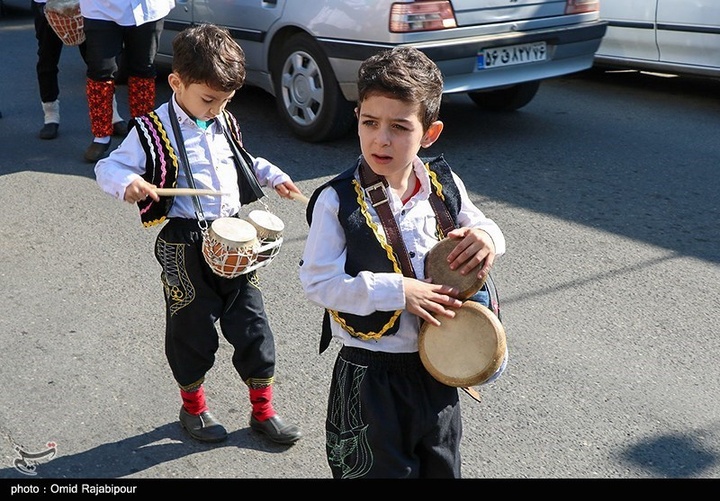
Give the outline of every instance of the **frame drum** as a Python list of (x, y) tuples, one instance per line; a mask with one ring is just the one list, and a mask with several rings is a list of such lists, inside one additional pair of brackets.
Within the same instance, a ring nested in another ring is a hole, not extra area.
[(419, 352), (423, 365), (435, 379), (449, 386), (458, 387), (469, 387), (485, 383), (502, 367), (506, 354), (506, 340), (504, 328), (495, 314), (485, 306), (473, 301), (465, 301), (453, 319), (443, 318), (440, 328), (425, 322), (421, 328), (419, 336)]
[(451, 270), (447, 261), (447, 256), (455, 247), (460, 239), (444, 238), (433, 247), (428, 253), (425, 260), (425, 276), (432, 279), (432, 283), (437, 284), (449, 285), (457, 288), (461, 291), (458, 299), (465, 300), (472, 296), (480, 290), (484, 284), (485, 279), (478, 279), (477, 274), (482, 265), (477, 266), (466, 275), (462, 275), (458, 270)]

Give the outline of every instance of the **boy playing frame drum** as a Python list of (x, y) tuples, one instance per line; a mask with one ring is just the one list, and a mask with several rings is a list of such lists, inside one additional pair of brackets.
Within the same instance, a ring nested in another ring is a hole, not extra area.
[[(252, 272), (231, 279), (219, 276), (212, 271), (202, 253), (203, 237), (193, 196), (158, 196), (156, 188), (188, 188), (192, 186), (179, 160), (178, 149), (184, 147), (192, 165), (188, 166), (197, 189), (210, 189), (220, 192), (221, 196), (198, 196), (206, 222), (237, 216), (240, 207), (239, 184), (244, 181), (235, 163), (232, 150), (223, 131), (227, 127), (234, 142), (241, 146), (239, 127), (234, 117), (224, 108), (245, 80), (244, 52), (225, 30), (211, 24), (187, 28), (174, 39), (173, 69), (167, 80), (174, 92), (170, 101), (149, 114), (134, 118), (128, 135), (118, 148), (95, 165), (96, 181), (105, 192), (121, 200), (138, 205), (142, 222), (147, 228), (165, 222), (156, 239), (155, 256), (162, 268), (161, 276), (166, 304), (166, 327), (165, 350), (168, 362), (179, 387), (182, 400), (179, 422), (195, 440), (218, 443), (227, 437), (226, 430), (209, 411), (203, 385), (206, 374), (212, 367), (218, 346), (217, 320), (224, 336), (234, 348), (233, 365), (248, 388), (251, 407), (250, 426), (279, 444), (295, 443), (302, 435), (298, 427), (283, 420), (274, 409), (272, 403), (275, 362), (275, 347), (256, 273)], [(267, 160), (256, 156), (252, 167), (261, 185), (272, 186), (279, 196), (286, 198), (302, 194), (288, 175)], [(176, 139), (170, 119), (176, 114), (182, 145)]]
[[(442, 157), (422, 161), (417, 152), (434, 144), (444, 127), (438, 119), (443, 87), (442, 75), (436, 65), (417, 48), (397, 47), (367, 59), (359, 69), (358, 132), (362, 156), (350, 168), (314, 191), (306, 212), (310, 226), (299, 273), (307, 299), (325, 308), (321, 353), (333, 335), (342, 345), (334, 365), (326, 417), (326, 457), (334, 478), (461, 477), (460, 443), (462, 431), (458, 389), (438, 382), (423, 366), (418, 352), (419, 325), (424, 321), (436, 326), (462, 305), (458, 288), (424, 281), (424, 258), (441, 237), (429, 194), (441, 185), (445, 203), (456, 225), (447, 235), (459, 243), (447, 257), (452, 268), (468, 271), (479, 265), (478, 278), (486, 278), (495, 259), (506, 251), (503, 232), (472, 203), (462, 182)], [(379, 188), (386, 191), (386, 200), (378, 204), (373, 197)], [(393, 246), (393, 232), (400, 237), (400, 249)], [(380, 213), (389, 206), (389, 219)]]

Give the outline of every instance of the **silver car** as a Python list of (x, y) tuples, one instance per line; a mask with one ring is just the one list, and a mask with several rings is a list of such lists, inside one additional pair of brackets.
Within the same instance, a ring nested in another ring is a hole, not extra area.
[(607, 33), (596, 54), (596, 65), (607, 67), (715, 78), (720, 78), (720, 0), (601, 0), (601, 18), (609, 22)]
[(541, 80), (591, 68), (594, 55), (606, 30), (606, 23), (599, 19), (599, 2), (595, 0), (347, 0), (178, 0), (176, 6), (166, 19), (157, 59), (158, 63), (170, 63), (172, 56), (172, 38), (189, 25), (207, 22), (227, 27), (246, 53), (247, 84), (264, 89), (275, 97), (279, 113), (295, 135), (304, 140), (314, 142), (331, 140), (346, 134), (354, 123), (353, 108), (357, 98), (356, 77), (360, 63), (375, 52), (398, 45), (413, 45), (424, 51), (437, 63), (444, 75), (445, 93), (466, 93), (479, 107), (490, 110), (515, 110), (528, 104), (536, 94)]

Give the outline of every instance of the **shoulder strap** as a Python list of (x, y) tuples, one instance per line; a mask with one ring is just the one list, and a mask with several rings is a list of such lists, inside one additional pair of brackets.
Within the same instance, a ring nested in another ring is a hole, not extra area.
[[(190, 167), (190, 163), (188, 159), (183, 137), (178, 123), (178, 119), (174, 109), (173, 98), (168, 103), (168, 111), (173, 132), (176, 140), (177, 146), (180, 156), (180, 162), (184, 168), (189, 186), (194, 189), (195, 185)], [(207, 226), (198, 195), (193, 195), (192, 197), (197, 217), (200, 225), (204, 230)]]
[(369, 167), (364, 159), (362, 159), (359, 171), (360, 182), (364, 190), (371, 200), (372, 204), (380, 219), (386, 234), (389, 243), (397, 257), (402, 269), (404, 276), (413, 278), (416, 276), (404, 242), (389, 205), (386, 191), (387, 181), (383, 176), (379, 176)]

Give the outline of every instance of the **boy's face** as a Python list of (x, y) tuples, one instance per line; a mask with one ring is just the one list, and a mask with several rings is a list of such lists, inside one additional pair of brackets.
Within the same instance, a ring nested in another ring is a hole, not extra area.
[(389, 178), (401, 174), (412, 168), (412, 161), (422, 147), (429, 147), (437, 138), (442, 130), (442, 121), (433, 122), (428, 131), (424, 131), (419, 115), (421, 105), (407, 102), (377, 94), (371, 94), (362, 101), (356, 111), (358, 118), (358, 132), (362, 154), (375, 173)]
[(192, 117), (204, 121), (208, 121), (220, 115), (236, 92), (234, 91), (227, 92), (216, 90), (202, 83), (194, 83), (186, 85), (176, 73), (171, 73), (168, 78), (168, 82), (175, 93), (177, 101), (181, 108)]

